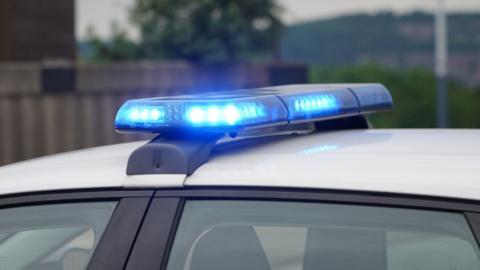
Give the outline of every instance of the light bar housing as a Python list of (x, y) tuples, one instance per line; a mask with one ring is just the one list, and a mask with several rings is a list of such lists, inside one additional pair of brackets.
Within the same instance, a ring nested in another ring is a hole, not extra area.
[(198, 130), (202, 132), (210, 132), (223, 133), (241, 131), (272, 126), (294, 124), (304, 122), (314, 122), (390, 110), (393, 105), (392, 97), (387, 89), (381, 84), (307, 84), (303, 85), (290, 85), (204, 94), (191, 96), (179, 96), (152, 98), (130, 100), (121, 106), (115, 120), (115, 128), (122, 132), (144, 132), (161, 133), (179, 129)]

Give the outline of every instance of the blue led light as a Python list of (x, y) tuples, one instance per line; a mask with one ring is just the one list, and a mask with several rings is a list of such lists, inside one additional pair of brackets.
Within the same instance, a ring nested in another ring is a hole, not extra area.
[(212, 99), (201, 100), (191, 99), (181, 99), (177, 100), (165, 99), (147, 99), (133, 100), (129, 101), (120, 108), (116, 118), (115, 125), (118, 130), (142, 130), (157, 131), (169, 128), (191, 128), (208, 127), (217, 130), (232, 130), (243, 129), (253, 126), (262, 126), (280, 124), (287, 122), (287, 112), (281, 101), (274, 96), (268, 96), (264, 97), (222, 99), (218, 100)]
[(164, 122), (164, 117), (163, 119), (164, 113), (162, 109), (160, 108), (136, 107), (129, 110), (128, 114), (128, 118), (133, 121), (142, 120), (140, 121), (153, 122)]
[(206, 118), (206, 113), (204, 110), (204, 109), (197, 107), (192, 107), (187, 113), (187, 118), (190, 122), (194, 124), (198, 124), (204, 122)]
[(165, 98), (156, 98), (132, 100), (126, 102), (118, 111), (115, 121), (116, 129), (122, 131), (136, 131), (161, 132), (174, 129), (197, 129), (203, 132), (231, 132), (268, 126), (292, 124), (303, 122), (312, 122), (365, 114), (390, 109), (393, 103), (388, 90), (380, 84), (335, 84), (331, 85), (294, 85), (245, 90), (228, 93), (209, 94), (198, 96), (181, 96)]
[(224, 118), (226, 122), (230, 125), (234, 125), (235, 124), (240, 120), (242, 119), (242, 116), (240, 111), (236, 106), (232, 105), (227, 105), (223, 111)]
[(326, 112), (324, 113), (332, 112), (336, 112), (339, 108), (339, 103), (336, 98), (332, 95), (318, 95), (314, 96), (308, 96), (296, 98), (293, 98), (291, 102), (293, 102), (295, 111), (299, 112), (318, 111), (319, 113)]
[(358, 113), (359, 111), (358, 103), (353, 93), (346, 88), (341, 88), (337, 90), (325, 90), (316, 92), (310, 93), (288, 94), (279, 96), (288, 106), (289, 117), (288, 118), (290, 122), (305, 121), (312, 119), (316, 119), (327, 118), (335, 116), (339, 116)]
[(237, 103), (237, 104), (215, 105), (217, 104), (203, 106), (195, 105), (187, 109), (187, 121), (194, 125), (223, 126), (232, 126), (247, 121), (265, 117), (265, 109), (262, 105), (251, 102), (243, 103)]
[(163, 107), (159, 106), (127, 106), (118, 112), (116, 120), (122, 120), (128, 122), (136, 122), (141, 124), (145, 127), (149, 127), (153, 125), (158, 124), (165, 122), (165, 112)]

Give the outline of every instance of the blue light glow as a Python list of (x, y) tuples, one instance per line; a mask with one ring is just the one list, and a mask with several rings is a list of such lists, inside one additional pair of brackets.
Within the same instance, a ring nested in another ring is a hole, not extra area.
[(193, 107), (187, 114), (188, 120), (193, 123), (195, 124), (202, 123), (205, 119), (205, 111), (202, 109), (198, 107)]
[(293, 98), (292, 101), (294, 105), (293, 106), (296, 112), (307, 112), (314, 111), (319, 113), (326, 112), (336, 112), (339, 108), (339, 103), (335, 97), (335, 96), (326, 94), (328, 95), (302, 96), (304, 97)]
[(219, 108), (214, 106), (211, 106), (206, 110), (207, 114), (207, 121), (211, 123), (211, 124), (215, 124), (219, 122), (221, 117), (221, 112)]
[(257, 118), (265, 117), (265, 109), (261, 105), (248, 102), (249, 103), (244, 103), (220, 105), (212, 104), (214, 105), (206, 105), (202, 106), (198, 105), (193, 106), (187, 109), (187, 121), (195, 125), (223, 126), (222, 125), (232, 126), (245, 121), (254, 120)]
[(317, 146), (299, 151), (298, 153), (304, 155), (308, 155), (318, 153), (327, 152), (332, 151), (340, 147), (337, 145), (319, 145), (321, 146)]
[(227, 105), (224, 110), (223, 112), (225, 121), (230, 125), (233, 125), (241, 118), (240, 111), (236, 106), (232, 105)]
[(165, 115), (163, 107), (137, 106), (139, 107), (131, 107), (121, 112), (123, 113), (116, 117), (122, 117), (129, 121), (140, 121), (146, 124), (151, 123), (161, 123), (165, 121), (164, 117)]

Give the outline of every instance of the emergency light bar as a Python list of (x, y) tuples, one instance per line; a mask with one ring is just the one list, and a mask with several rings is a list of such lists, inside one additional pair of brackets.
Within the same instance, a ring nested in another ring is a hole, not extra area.
[(204, 132), (233, 132), (272, 126), (293, 124), (303, 122), (312, 122), (365, 114), (381, 111), (390, 110), (393, 104), (389, 91), (381, 84), (309, 84), (304, 85), (291, 85), (214, 93), (204, 94), (196, 96), (179, 96), (130, 100), (125, 103), (118, 111), (115, 121), (115, 128), (120, 131), (160, 133), (174, 129), (187, 129), (200, 130)]

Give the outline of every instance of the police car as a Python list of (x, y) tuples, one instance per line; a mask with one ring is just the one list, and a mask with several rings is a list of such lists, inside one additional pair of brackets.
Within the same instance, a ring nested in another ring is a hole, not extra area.
[(123, 132), (144, 132), (159, 133), (151, 142), (138, 142), (88, 149), (14, 164), (0, 168), (0, 269), (16, 270), (45, 269), (78, 270), (82, 269), (175, 270), (315, 270), (321, 269), (456, 270), (480, 269), (480, 254), (477, 241), (480, 234), (480, 131), (470, 130), (371, 130), (365, 115), (392, 109), (392, 100), (387, 88), (378, 84), (336, 84), (332, 85), (291, 85), (213, 94), (130, 100), (120, 108), (115, 121), (116, 129)]

